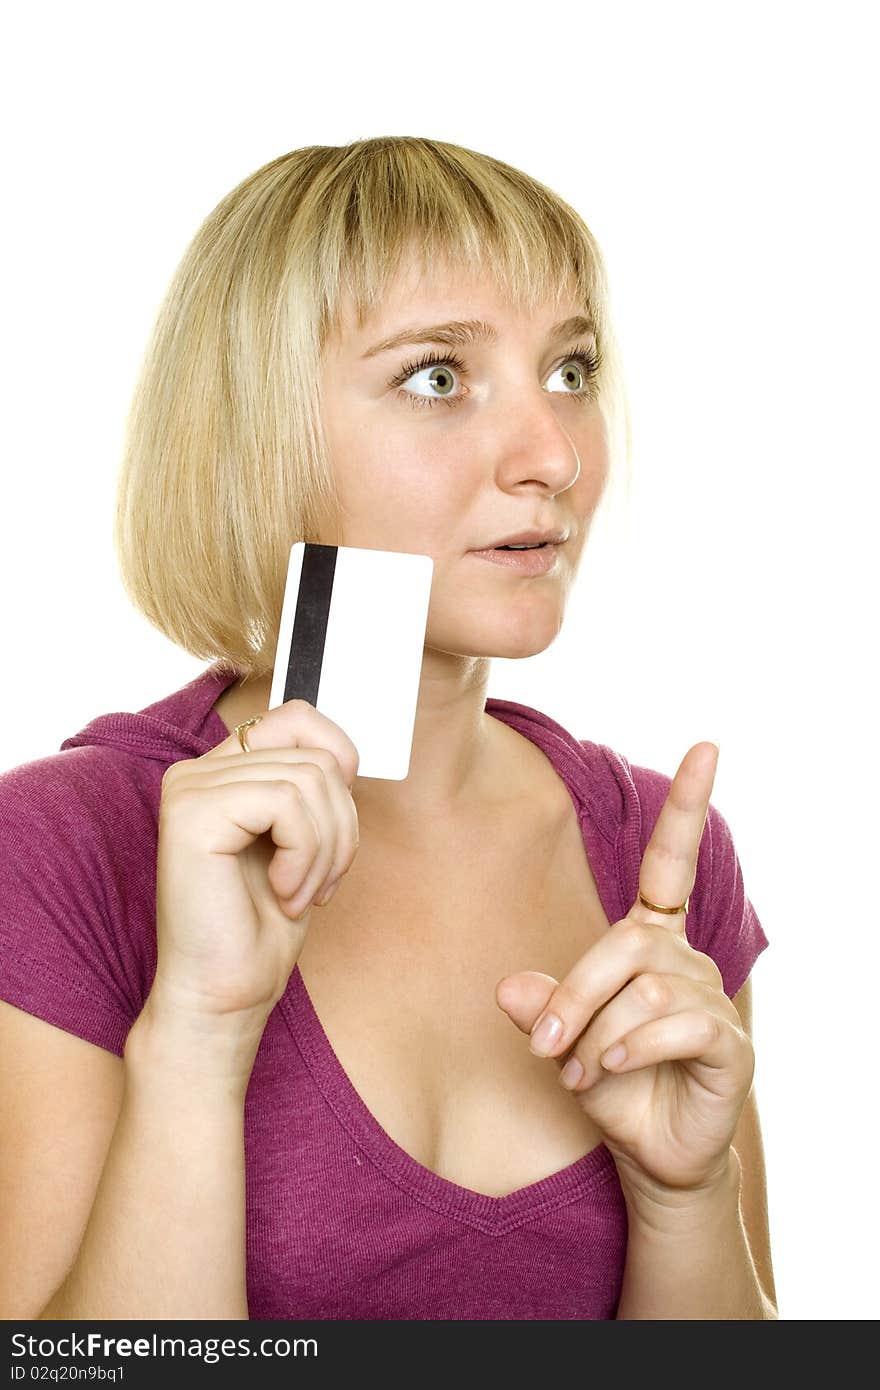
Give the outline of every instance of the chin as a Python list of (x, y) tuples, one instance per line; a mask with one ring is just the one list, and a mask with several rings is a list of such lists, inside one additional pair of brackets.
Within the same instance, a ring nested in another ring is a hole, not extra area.
[(524, 613), (498, 615), (496, 622), (492, 622), (489, 615), (482, 616), (480, 620), (443, 624), (442, 628), (432, 622), (430, 632), (425, 641), (426, 647), (456, 655), (487, 658), (522, 659), (537, 655), (549, 648), (558, 636), (562, 626), (561, 615), (557, 610), (552, 616), (552, 622), (546, 614), (541, 617)]

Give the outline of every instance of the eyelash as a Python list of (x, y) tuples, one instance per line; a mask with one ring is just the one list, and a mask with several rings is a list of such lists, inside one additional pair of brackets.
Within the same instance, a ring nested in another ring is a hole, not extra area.
[[(581, 364), (588, 383), (583, 391), (565, 393), (582, 402), (592, 397), (595, 379), (602, 364), (602, 353), (595, 347), (585, 347), (578, 345), (563, 358), (559, 365), (563, 365), (572, 360)], [(415, 361), (405, 364), (400, 373), (388, 383), (389, 388), (401, 387), (411, 376), (427, 367), (435, 365), (451, 367), (462, 376), (467, 376), (467, 369), (459, 357), (453, 353), (442, 354), (428, 352)], [(418, 410), (426, 405), (429, 409), (436, 404), (454, 406), (459, 404), (463, 396), (430, 398), (401, 390), (397, 394), (404, 397)]]

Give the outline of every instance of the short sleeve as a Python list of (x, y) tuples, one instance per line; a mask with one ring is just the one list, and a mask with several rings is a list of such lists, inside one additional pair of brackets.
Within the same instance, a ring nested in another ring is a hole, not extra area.
[(697, 871), (688, 919), (687, 933), (690, 944), (713, 959), (722, 975), (725, 993), (732, 999), (747, 979), (757, 958), (769, 943), (755, 909), (746, 892), (742, 868), (729, 825), (719, 810), (710, 802), (698, 856)]
[(16, 767), (0, 775), (0, 974), (0, 999), (122, 1057), (127, 1033), (141, 1010), (155, 969), (155, 944), (148, 937), (155, 896), (155, 844), (148, 801), (140, 793), (131, 772), (136, 760), (109, 748), (89, 747), (66, 751)]

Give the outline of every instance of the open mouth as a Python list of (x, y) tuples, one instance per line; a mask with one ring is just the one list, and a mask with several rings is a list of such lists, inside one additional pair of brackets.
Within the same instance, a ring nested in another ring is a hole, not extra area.
[(558, 572), (560, 552), (564, 549), (561, 543), (545, 542), (537, 545), (519, 546), (498, 546), (470, 552), (475, 558), (492, 563), (494, 567), (522, 575), (538, 575)]

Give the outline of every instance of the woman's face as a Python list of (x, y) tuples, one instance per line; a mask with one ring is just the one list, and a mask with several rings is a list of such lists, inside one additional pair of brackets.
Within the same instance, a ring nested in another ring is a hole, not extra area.
[[(347, 304), (338, 334), (328, 343), (321, 365), (320, 388), (322, 419), (342, 503), (338, 533), (320, 536), (329, 543), (431, 555), (434, 569), (425, 646), (457, 655), (522, 657), (543, 651), (557, 636), (588, 531), (609, 475), (608, 439), (587, 363), (571, 359), (573, 349), (594, 350), (596, 342), (588, 331), (552, 335), (554, 324), (584, 311), (574, 300), (560, 300), (527, 317), (499, 297), (494, 287), (451, 270), (426, 272), (413, 260), (383, 301), (382, 310), (360, 330)], [(570, 532), (549, 572), (531, 576), (471, 554), (513, 534), (537, 528)], [(482, 320), (496, 329), (496, 339), (452, 347), (425, 340), (370, 353), (380, 341), (404, 331), (453, 321)], [(409, 365), (432, 353), (447, 361), (417, 369), (395, 385)]]

